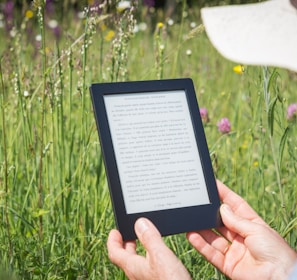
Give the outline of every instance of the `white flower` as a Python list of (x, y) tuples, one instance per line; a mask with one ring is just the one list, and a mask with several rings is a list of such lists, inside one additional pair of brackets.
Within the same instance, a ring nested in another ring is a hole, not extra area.
[(192, 52), (189, 48), (188, 50), (187, 48), (186, 55), (191, 56)]
[(120, 1), (118, 4), (117, 9), (120, 13), (121, 12), (131, 7), (131, 5), (130, 1)]
[(139, 26), (137, 25), (135, 25), (132, 32), (134, 33), (138, 33), (139, 31)]
[(43, 39), (42, 38), (41, 34), (37, 34), (39, 35), (36, 35), (35, 40), (39, 42)]
[(145, 22), (141, 22), (141, 24), (140, 22), (138, 26), (140, 31), (145, 31), (147, 28), (147, 24)]
[(85, 13), (83, 11), (79, 11), (81, 12), (77, 12), (79, 13), (77, 14), (79, 19), (84, 19), (85, 17)]
[(14, 28), (10, 30), (10, 33), (9, 33), (12, 38), (14, 38), (16, 36), (17, 32), (15, 28)]
[(28, 91), (26, 89), (23, 94), (25, 96), (23, 97), (28, 97), (30, 95)]
[(53, 20), (49, 20), (48, 25), (51, 29), (55, 29), (58, 25), (58, 22), (56, 20), (52, 19)]
[(191, 28), (194, 28), (198, 25), (194, 22), (191, 22), (190, 25)]
[(169, 18), (167, 22), (168, 25), (171, 26), (174, 24), (174, 20), (170, 18)]

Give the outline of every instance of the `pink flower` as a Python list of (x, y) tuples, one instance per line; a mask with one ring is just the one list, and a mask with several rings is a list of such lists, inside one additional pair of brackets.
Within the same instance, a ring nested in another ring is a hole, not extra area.
[(200, 115), (203, 122), (204, 123), (208, 123), (209, 121), (208, 110), (205, 108), (200, 108)]
[(228, 118), (222, 118), (217, 124), (218, 129), (222, 134), (226, 134), (230, 132), (231, 130), (231, 126), (230, 122)]
[(290, 104), (287, 109), (287, 119), (290, 120), (291, 120), (297, 117), (297, 103), (292, 103), (294, 104)]

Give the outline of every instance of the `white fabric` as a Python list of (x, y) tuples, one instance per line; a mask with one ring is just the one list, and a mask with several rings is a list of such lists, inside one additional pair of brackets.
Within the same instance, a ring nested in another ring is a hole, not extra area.
[(291, 4), (290, 0), (269, 0), (269, 1), (253, 4), (236, 5), (205, 8), (201, 10), (202, 19), (208, 36), (215, 48), (224, 56), (228, 59), (244, 64), (274, 66), (286, 68), (297, 72), (297, 9)]
[(297, 278), (297, 263), (296, 263), (294, 268), (289, 277), (288, 280), (296, 280)]

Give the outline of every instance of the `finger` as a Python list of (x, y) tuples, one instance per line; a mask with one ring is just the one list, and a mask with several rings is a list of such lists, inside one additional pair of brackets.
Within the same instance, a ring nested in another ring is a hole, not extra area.
[(134, 241), (128, 241), (124, 243), (124, 248), (128, 253), (132, 254), (136, 254), (136, 242)]
[(139, 279), (190, 279), (190, 276), (187, 270), (182, 263), (176, 256), (165, 244), (157, 228), (147, 218), (141, 218), (136, 221), (135, 226), (135, 231), (140, 241), (146, 250), (147, 252), (146, 258), (148, 266), (146, 270), (139, 271), (138, 275), (148, 275), (148, 270), (150, 270), (151, 274), (149, 278), (139, 277)]
[(223, 254), (225, 254), (229, 248), (230, 244), (230, 242), (223, 236), (211, 230), (203, 230), (197, 232), (203, 239), (215, 249), (222, 253)]
[(156, 250), (164, 249), (165, 246), (168, 250), (169, 250), (163, 241), (161, 236), (158, 230), (153, 224), (152, 222), (145, 218), (141, 218), (136, 221), (135, 226), (135, 231), (137, 235), (139, 240), (147, 251), (148, 252), (150, 253)]
[(144, 257), (137, 255), (135, 251), (136, 243), (132, 241), (124, 243), (121, 234), (116, 230), (112, 230), (109, 235), (107, 243), (108, 253), (109, 259), (116, 265), (123, 270), (129, 279), (145, 279), (145, 275), (148, 273), (149, 269), (146, 262)]
[(217, 179), (217, 185), (219, 193), (220, 198), (223, 203), (229, 205), (233, 212), (247, 219), (255, 221), (260, 224), (266, 224), (264, 221), (253, 209), (244, 199), (230, 189)]
[(221, 227), (217, 229), (217, 232), (221, 235), (227, 240), (232, 243), (235, 238), (236, 238), (237, 234), (226, 227)]
[(232, 210), (227, 204), (222, 204), (220, 210), (223, 222), (228, 229), (236, 233), (242, 237), (244, 238), (251, 234), (255, 233), (259, 230), (259, 226), (258, 223), (256, 223), (245, 218), (235, 214)]
[(222, 270), (224, 263), (225, 256), (222, 252), (211, 245), (198, 233), (196, 232), (191, 232), (187, 234), (187, 238), (194, 248), (202, 254), (208, 261), (221, 270)]
[(108, 256), (111, 261), (112, 262), (120, 267), (124, 267), (127, 259), (130, 255), (135, 253), (135, 250), (136, 246), (135, 242), (130, 242), (124, 243), (121, 235), (119, 231), (117, 230), (112, 230), (109, 234), (107, 242)]

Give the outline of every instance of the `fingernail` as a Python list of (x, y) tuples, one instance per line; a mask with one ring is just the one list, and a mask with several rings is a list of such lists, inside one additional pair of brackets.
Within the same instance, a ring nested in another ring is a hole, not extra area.
[(229, 205), (225, 204), (222, 204), (221, 206), (221, 210), (225, 212), (227, 214), (232, 214), (233, 213)]
[(146, 219), (142, 218), (141, 218), (137, 220), (135, 224), (136, 229), (139, 234), (143, 234), (142, 233), (149, 229), (149, 225)]

